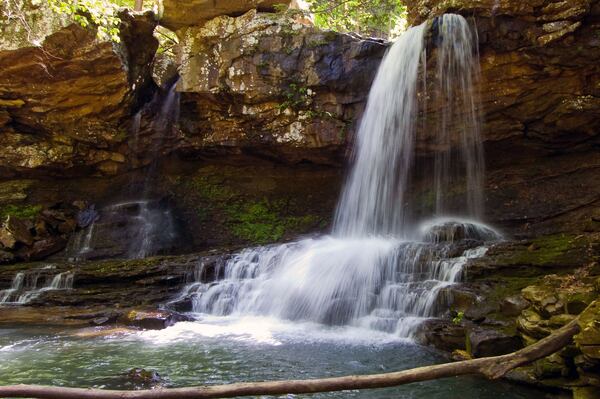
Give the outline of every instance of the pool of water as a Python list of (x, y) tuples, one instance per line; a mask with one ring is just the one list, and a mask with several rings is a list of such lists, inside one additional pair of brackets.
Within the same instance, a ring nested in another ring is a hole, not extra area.
[[(0, 385), (23, 383), (122, 389), (136, 388), (124, 375), (133, 367), (155, 370), (164, 380), (163, 385), (173, 387), (264, 380), (310, 378), (388, 372), (447, 361), (435, 352), (389, 334), (348, 327), (327, 327), (313, 324), (284, 322), (266, 318), (219, 318), (209, 317), (197, 322), (182, 322), (161, 331), (119, 331), (100, 336), (98, 330), (90, 329), (7, 328), (0, 330)], [(309, 396), (315, 398), (462, 398), (540, 398), (540, 391), (503, 382), (492, 382), (473, 377), (457, 377), (387, 389), (318, 394)], [(287, 398), (310, 397), (301, 395), (288, 395)]]

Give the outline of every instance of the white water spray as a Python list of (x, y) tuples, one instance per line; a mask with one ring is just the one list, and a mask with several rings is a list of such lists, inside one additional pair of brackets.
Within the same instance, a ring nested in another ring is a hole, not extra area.
[(25, 305), (38, 297), (43, 293), (48, 291), (63, 290), (68, 290), (73, 288), (74, 272), (67, 272), (59, 273), (53, 276), (47, 273), (49, 268), (42, 269), (25, 272), (19, 272), (14, 276), (10, 289), (0, 290), (0, 305)]
[[(432, 89), (427, 85), (426, 24), (410, 29), (392, 47), (384, 59), (374, 81), (358, 135), (353, 164), (337, 208), (332, 236), (267, 247), (248, 249), (236, 255), (213, 274), (224, 277), (216, 282), (202, 281), (203, 265), (196, 270), (197, 280), (186, 287), (174, 302), (190, 301), (193, 312), (224, 316), (262, 315), (283, 319), (365, 327), (409, 337), (423, 319), (440, 315), (448, 306), (439, 295), (442, 288), (459, 281), (467, 260), (485, 255), (485, 242), (499, 238), (499, 233), (475, 220), (482, 214), (483, 160), (475, 86), (478, 71), (474, 40), (466, 20), (458, 15), (446, 15), (435, 21), (432, 31), (437, 67)], [(416, 169), (417, 134), (422, 131), (434, 139), (433, 147), (437, 149), (429, 175), (420, 177), (430, 183), (433, 203), (427, 218), (419, 217), (410, 184)], [(418, 117), (427, 114), (426, 105), (440, 107), (435, 125)], [(457, 192), (463, 207), (455, 209), (449, 196), (457, 197)], [(462, 215), (460, 219), (442, 217), (450, 212)]]

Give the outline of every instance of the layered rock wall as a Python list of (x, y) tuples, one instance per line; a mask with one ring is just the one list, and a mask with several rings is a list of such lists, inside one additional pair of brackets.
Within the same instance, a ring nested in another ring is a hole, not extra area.
[(179, 70), (181, 78), (177, 88), (181, 95), (180, 129), (184, 138), (182, 148), (186, 152), (224, 151), (253, 153), (293, 163), (306, 160), (321, 164), (341, 164), (349, 141), (354, 134), (367, 97), (371, 82), (387, 46), (379, 41), (360, 39), (349, 35), (322, 31), (277, 14), (262, 14), (251, 11), (240, 17), (218, 17), (201, 26), (187, 27), (178, 31), (181, 49)]
[[(407, 4), (410, 24), (418, 24), (447, 12), (458, 13), (466, 17), (477, 32), (481, 66), (481, 93), (488, 176), (486, 190), (488, 218), (493, 222), (521, 234), (533, 234), (564, 229), (598, 229), (597, 219), (600, 211), (600, 156), (598, 150), (600, 143), (600, 46), (600, 2), (593, 0), (562, 1), (550, 0), (529, 1), (495, 0), (461, 1), (409, 0)], [(433, 120), (438, 116), (434, 110), (426, 117)]]
[(156, 22), (150, 13), (135, 16), (125, 11), (120, 14), (121, 22), (120, 31), (121, 43), (98, 39), (94, 29), (85, 29), (68, 19), (52, 12), (45, 2), (18, 1), (14, 14), (4, 14), (0, 30), (0, 144), (4, 149), (0, 154), (0, 175), (6, 176), (55, 173), (60, 175), (79, 174), (113, 174), (125, 168), (125, 144), (128, 134), (124, 122), (130, 118), (132, 112), (145, 97), (151, 84), (149, 69), (157, 47), (157, 42), (152, 35)]

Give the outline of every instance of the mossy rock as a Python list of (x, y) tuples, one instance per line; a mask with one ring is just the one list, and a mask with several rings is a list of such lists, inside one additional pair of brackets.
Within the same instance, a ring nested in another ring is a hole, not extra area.
[(585, 356), (592, 359), (600, 360), (600, 300), (597, 300), (587, 308), (584, 312), (579, 315), (579, 324), (581, 331), (574, 339), (578, 347)]

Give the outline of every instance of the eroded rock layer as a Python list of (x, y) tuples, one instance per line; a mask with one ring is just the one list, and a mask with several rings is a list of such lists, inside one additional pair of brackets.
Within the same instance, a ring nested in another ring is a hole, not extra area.
[[(445, 12), (459, 13), (468, 18), (477, 32), (481, 66), (481, 93), (488, 176), (486, 193), (489, 218), (496, 223), (512, 228), (518, 226), (520, 233), (529, 234), (544, 231), (566, 229), (597, 229), (600, 202), (599, 179), (600, 156), (598, 150), (600, 142), (600, 56), (600, 2), (592, 0), (563, 1), (547, 0), (532, 1), (494, 0), (460, 1), (410, 0), (408, 4), (410, 24), (417, 24), (429, 19), (435, 30), (439, 22), (433, 19)], [(438, 116), (436, 107), (427, 116), (433, 127)], [(435, 54), (430, 62), (435, 66)]]
[(357, 39), (349, 35), (321, 31), (275, 14), (261, 14), (251, 11), (240, 17), (218, 17), (199, 27), (188, 27), (177, 32), (181, 39), (180, 80), (177, 90), (181, 92), (180, 128), (184, 137), (183, 149), (188, 152), (209, 151), (249, 152), (277, 158), (292, 163), (307, 160), (318, 163), (339, 164), (345, 151), (349, 137), (353, 135), (375, 73), (387, 46), (378, 41)]
[(123, 125), (143, 98), (151, 83), (149, 69), (157, 47), (157, 41), (151, 36), (156, 23), (152, 14), (133, 15), (125, 11), (121, 13), (120, 44), (107, 40), (98, 39), (95, 30), (83, 28), (77, 24), (50, 11), (46, 4), (25, 0), (16, 2), (18, 16), (1, 22), (0, 39), (0, 144), (4, 149), (0, 155), (0, 174), (15, 175), (55, 172), (61, 175), (95, 173), (113, 174), (123, 169), (126, 161), (123, 146), (128, 134)]

